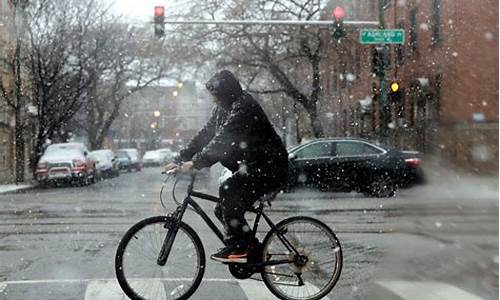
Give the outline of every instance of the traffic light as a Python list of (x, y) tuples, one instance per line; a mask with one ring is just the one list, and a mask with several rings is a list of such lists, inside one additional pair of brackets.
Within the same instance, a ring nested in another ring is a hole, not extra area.
[(333, 10), (332, 14), (335, 19), (335, 20), (330, 30), (331, 35), (334, 40), (339, 41), (346, 36), (346, 31), (343, 24), (343, 19), (345, 16), (345, 11), (343, 7), (337, 7)]
[(375, 47), (373, 48), (372, 57), (372, 73), (379, 77), (380, 77), (384, 76), (385, 72), (385, 71), (389, 66), (390, 63), (388, 49), (385, 47)]
[(161, 38), (165, 36), (165, 25), (164, 21), (165, 15), (165, 7), (163, 6), (155, 6), (154, 9), (154, 31), (155, 35), (157, 38)]
[(405, 105), (405, 100), (404, 93), (401, 88), (400, 83), (396, 80), (392, 80), (394, 81), (390, 81), (389, 87), (389, 94), (388, 96), (389, 102), (394, 104), (396, 109), (396, 116), (398, 120), (404, 119)]
[(391, 92), (395, 93), (399, 91), (399, 83), (395, 81), (393, 81), (390, 86), (391, 90)]

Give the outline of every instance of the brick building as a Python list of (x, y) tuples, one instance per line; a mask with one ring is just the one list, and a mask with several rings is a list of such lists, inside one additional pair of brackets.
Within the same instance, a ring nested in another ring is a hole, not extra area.
[[(30, 83), (28, 70), (22, 68), (20, 76), (21, 80), (21, 97), (23, 101), (22, 107), (15, 102), (16, 97), (14, 88), (15, 84), (14, 54), (16, 43), (13, 22), (13, 5), (11, 0), (0, 0), (0, 83), (4, 89), (6, 97), (0, 96), (0, 182), (12, 182), (16, 180), (16, 172), (15, 168), (16, 152), (15, 142), (16, 130), (16, 112), (13, 105), (18, 106), (20, 124), (20, 128), (23, 128), (24, 149), (19, 150), (24, 157), (24, 165), (20, 170), (23, 174), (19, 173), (19, 181), (30, 180), (31, 174), (29, 164), (29, 158), (33, 143), (33, 133), (37, 131), (34, 120), (36, 117), (36, 109), (32, 104), (30, 100)], [(21, 46), (21, 57), (25, 51), (29, 51), (26, 35), (22, 35), (20, 40)], [(21, 34), (26, 34), (26, 32), (21, 30)]]
[[(390, 66), (386, 73), (388, 81), (397, 81), (400, 85), (400, 93), (389, 94), (388, 107), (389, 142), (398, 147), (413, 149), (437, 154), (459, 166), (474, 171), (498, 172), (498, 2), (491, 0), (478, 1), (462, 0), (392, 0), (385, 3), (384, 14), (386, 28), (403, 28), (406, 34), (405, 44), (400, 46), (390, 46)], [(382, 124), (382, 106), (379, 100), (379, 79), (372, 75), (373, 46), (365, 46), (358, 43), (358, 31), (353, 29), (342, 43), (346, 50), (335, 58), (340, 62), (331, 76), (325, 76), (325, 92), (334, 95), (337, 105), (335, 109), (338, 115), (335, 135), (347, 135), (376, 136)], [(348, 5), (357, 19), (366, 18), (377, 19), (378, 6), (370, 12), (377, 0), (352, 1), (333, 1), (340, 5)]]

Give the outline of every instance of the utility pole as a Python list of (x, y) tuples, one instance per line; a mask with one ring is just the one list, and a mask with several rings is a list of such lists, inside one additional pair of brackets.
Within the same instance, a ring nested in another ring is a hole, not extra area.
[[(379, 90), (380, 88), (380, 102), (382, 110), (382, 128), (381, 132), (380, 139), (382, 143), (387, 143), (388, 137), (388, 122), (387, 105), (386, 70), (387, 67), (385, 58), (383, 59), (381, 72)], [(384, 31), (385, 27), (384, 5), (386, 1), (384, 0), (379, 0), (379, 29)], [(389, 49), (387, 44), (383, 44), (383, 52), (384, 56), (388, 54)]]

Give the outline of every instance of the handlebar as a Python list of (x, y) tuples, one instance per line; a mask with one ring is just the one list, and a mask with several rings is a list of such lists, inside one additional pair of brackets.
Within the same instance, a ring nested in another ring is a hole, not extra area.
[[(166, 171), (162, 171), (161, 174), (166, 175), (167, 175), (167, 177), (165, 181), (165, 184), (169, 179), (170, 178), (175, 177), (175, 180), (174, 185), (172, 189), (172, 195), (174, 202), (175, 202), (179, 205), (180, 204), (177, 200), (175, 196), (175, 188), (177, 184), (182, 177), (177, 175), (188, 175), (189, 177), (189, 184), (187, 188), (187, 194), (190, 195), (193, 190), (197, 172), (196, 170), (191, 170), (186, 172), (182, 170), (181, 166), (177, 166), (176, 168)], [(163, 185), (161, 190), (160, 193), (160, 200), (162, 203), (162, 207), (166, 208), (164, 204), (163, 205), (163, 200), (161, 196), (163, 191), (164, 185)]]

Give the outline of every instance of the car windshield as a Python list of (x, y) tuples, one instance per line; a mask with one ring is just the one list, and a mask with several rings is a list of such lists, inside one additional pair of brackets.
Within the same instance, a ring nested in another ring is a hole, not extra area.
[(117, 157), (122, 158), (129, 158), (129, 156), (126, 152), (118, 151), (116, 153)]
[(46, 150), (45, 152), (48, 153), (55, 151), (64, 150), (79, 150), (83, 151), (84, 147), (83, 144), (69, 143), (62, 143), (64, 144), (59, 144), (49, 145)]
[[(0, 0), (0, 300), (65, 300), (166, 299), (267, 300), (357, 299), (379, 300), (438, 299), (499, 300), (500, 159), (499, 0)], [(197, 207), (194, 200), (214, 223), (207, 226)], [(188, 174), (197, 175), (191, 186)], [(263, 204), (263, 214), (253, 213)], [(202, 192), (213, 196), (198, 199)]]
[(161, 154), (157, 151), (149, 151), (145, 153), (143, 158), (145, 159), (154, 158), (158, 158), (160, 155)]
[(56, 148), (58, 149), (52, 149), (47, 153), (44, 154), (43, 157), (44, 160), (56, 160), (61, 159), (76, 158), (80, 158), (84, 156), (82, 152), (76, 149), (75, 149)]
[(92, 159), (104, 160), (108, 160), (112, 158), (112, 156), (109, 152), (105, 151), (93, 151), (89, 153), (89, 157), (94, 158)]

